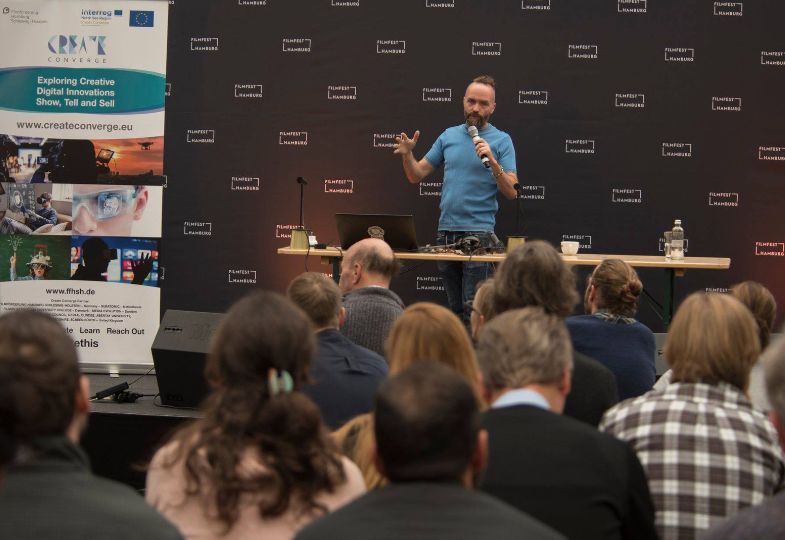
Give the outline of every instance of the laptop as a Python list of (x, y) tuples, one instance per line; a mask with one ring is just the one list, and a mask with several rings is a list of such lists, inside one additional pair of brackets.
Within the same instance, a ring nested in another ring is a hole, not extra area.
[(211, 338), (224, 315), (219, 313), (184, 311), (170, 309), (165, 312), (152, 346), (152, 352), (161, 405), (179, 408), (197, 408), (209, 392), (204, 374), (206, 356)]
[(359, 214), (337, 213), (335, 217), (341, 249), (347, 249), (356, 242), (369, 237), (380, 238), (389, 244), (394, 251), (417, 251), (418, 247), (413, 215), (371, 214)]

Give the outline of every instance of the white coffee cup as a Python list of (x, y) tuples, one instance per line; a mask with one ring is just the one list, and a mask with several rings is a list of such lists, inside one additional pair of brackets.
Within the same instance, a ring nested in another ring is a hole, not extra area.
[(575, 241), (561, 241), (561, 250), (564, 255), (573, 256), (577, 254), (579, 249), (579, 242)]

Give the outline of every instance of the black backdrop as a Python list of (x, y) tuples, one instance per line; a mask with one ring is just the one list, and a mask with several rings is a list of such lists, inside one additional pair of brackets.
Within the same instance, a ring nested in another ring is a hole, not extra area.
[[(497, 78), (497, 109), (492, 122), (512, 135), (525, 194), (526, 235), (555, 242), (578, 238), (585, 253), (662, 254), (661, 235), (679, 217), (685, 225), (689, 256), (732, 257), (731, 271), (693, 271), (677, 281), (677, 301), (693, 290), (723, 290), (743, 279), (760, 280), (785, 304), (784, 262), (785, 82), (785, 1), (769, 0), (736, 2), (653, 0), (170, 0), (162, 288), (164, 308), (218, 311), (255, 286), (283, 291), (289, 280), (306, 267), (303, 259), (275, 255), (298, 220), (298, 175), (308, 179), (304, 218), (321, 242), (336, 243), (334, 212), (415, 213), (420, 243), (432, 241), (437, 223), (441, 171), (421, 186), (408, 185), (390, 146), (395, 133), (422, 131), (415, 155), (421, 157), (444, 128), (462, 122), (461, 101), (467, 82), (487, 72)], [(419, 300), (445, 301), (434, 264), (412, 265), (392, 285), (407, 303)], [(515, 202), (501, 200), (496, 231), (503, 237), (515, 231)], [(641, 271), (646, 288), (659, 299), (663, 270)], [(652, 310), (642, 306), (640, 318), (658, 332), (662, 329)], [(331, 270), (311, 257), (308, 269)]]

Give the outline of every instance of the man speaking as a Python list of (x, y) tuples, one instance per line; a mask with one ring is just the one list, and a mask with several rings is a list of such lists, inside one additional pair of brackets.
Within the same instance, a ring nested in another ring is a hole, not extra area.
[[(496, 213), (498, 209), (497, 190), (510, 199), (515, 198), (517, 184), (515, 151), (510, 136), (487, 122), (495, 109), (495, 82), (492, 77), (484, 75), (476, 78), (467, 87), (463, 102), (465, 124), (448, 128), (440, 135), (423, 159), (416, 161), (412, 152), (420, 136), (417, 130), (410, 139), (404, 132), (397, 138), (394, 153), (401, 155), (404, 171), (410, 183), (419, 183), (443, 164), (444, 170), (437, 241), (438, 245), (453, 245), (468, 236), (477, 236), (481, 248), (497, 247), (498, 240), (493, 233)], [(464, 304), (473, 299), (477, 283), (488, 277), (491, 266), (487, 263), (438, 261), (438, 268), (443, 280), (450, 308), (466, 322), (469, 318), (469, 310), (464, 311)]]

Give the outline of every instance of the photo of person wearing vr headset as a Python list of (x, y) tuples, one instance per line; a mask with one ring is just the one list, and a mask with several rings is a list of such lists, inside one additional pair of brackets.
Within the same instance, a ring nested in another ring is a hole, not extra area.
[[(77, 251), (81, 256), (81, 261), (69, 279), (73, 280), (100, 281), (115, 281), (109, 279), (109, 264), (118, 259), (118, 249), (111, 247), (104, 238), (91, 237), (83, 241)], [(147, 253), (129, 262), (130, 271), (132, 275), (131, 284), (143, 285), (153, 269), (155, 262), (155, 258), (152, 253)]]
[[(80, 184), (73, 186), (72, 213), (72, 227), (74, 235), (128, 237), (133, 236), (160, 236), (160, 220), (161, 188), (136, 185)], [(155, 200), (150, 204), (153, 208), (147, 212), (148, 219), (143, 219), (151, 199), (151, 189)]]

